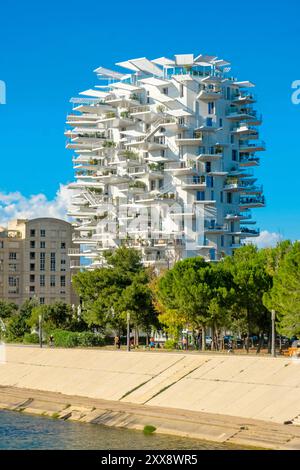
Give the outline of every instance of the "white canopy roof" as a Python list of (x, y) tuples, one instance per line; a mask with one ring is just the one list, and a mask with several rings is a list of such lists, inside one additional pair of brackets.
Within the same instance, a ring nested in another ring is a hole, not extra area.
[(148, 77), (150, 78), (142, 79), (141, 82), (146, 84), (148, 85), (158, 86), (164, 86), (169, 85), (169, 82), (164, 80), (153, 77)]
[(121, 134), (126, 135), (132, 137), (139, 137), (144, 135), (146, 134), (135, 130), (130, 130), (128, 131), (120, 131)]
[(124, 74), (102, 67), (99, 67), (93, 71), (97, 73), (98, 74), (107, 77), (121, 80), (124, 76)]
[(176, 117), (179, 117), (191, 115), (192, 114), (182, 109), (173, 109), (175, 110), (171, 110), (167, 111), (168, 114)]
[(137, 86), (126, 83), (120, 82), (116, 82), (118, 83), (112, 83), (110, 87), (117, 88), (128, 91), (136, 91), (141, 90), (141, 88)]
[(79, 93), (81, 95), (94, 97), (103, 98), (107, 96), (109, 94), (105, 92), (92, 89), (90, 89)]
[(242, 81), (238, 82), (235, 82), (232, 84), (241, 88), (245, 87), (246, 88), (247, 88), (255, 87), (255, 84), (249, 81)]
[(145, 58), (132, 59), (131, 58), (130, 63), (134, 65), (136, 67), (141, 71), (152, 75), (163, 76), (163, 71), (149, 60), (148, 59), (144, 57)]
[(175, 57), (176, 65), (193, 65), (194, 61), (194, 55), (192, 54), (175, 54)]
[(175, 61), (164, 57), (160, 57), (162, 58), (159, 58), (152, 60), (152, 62), (162, 66), (175, 66)]

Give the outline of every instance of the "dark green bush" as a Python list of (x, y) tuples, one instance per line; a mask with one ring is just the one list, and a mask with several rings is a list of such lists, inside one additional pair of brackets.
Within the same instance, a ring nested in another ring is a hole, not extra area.
[(97, 346), (103, 346), (105, 343), (103, 338), (91, 332), (86, 331), (84, 332), (74, 332), (63, 330), (54, 330), (51, 334), (54, 339), (54, 345), (58, 347), (67, 347), (65, 348), (80, 346), (84, 347)]
[(164, 346), (165, 349), (176, 349), (177, 345), (177, 342), (175, 340), (169, 339), (165, 341)]
[(39, 338), (38, 334), (34, 333), (25, 333), (23, 338), (23, 342), (26, 344), (38, 344), (39, 342)]

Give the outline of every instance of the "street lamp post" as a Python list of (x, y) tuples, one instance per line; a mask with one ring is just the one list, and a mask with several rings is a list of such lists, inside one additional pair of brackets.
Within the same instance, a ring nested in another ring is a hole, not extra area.
[(271, 351), (271, 355), (274, 357), (276, 357), (275, 337), (275, 319), (276, 317), (275, 310), (272, 310), (271, 312), (272, 330), (272, 338)]
[(41, 349), (42, 347), (42, 315), (39, 315), (39, 343)]
[(130, 312), (127, 312), (127, 350), (129, 353), (130, 349)]

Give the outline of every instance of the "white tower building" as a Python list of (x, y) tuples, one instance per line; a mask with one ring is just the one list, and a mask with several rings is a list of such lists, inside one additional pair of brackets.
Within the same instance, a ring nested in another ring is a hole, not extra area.
[(91, 270), (102, 264), (102, 251), (123, 245), (135, 247), (141, 251), (145, 265), (169, 266), (180, 258), (201, 256), (208, 260), (218, 260), (241, 245), (244, 239), (259, 235), (251, 216), (251, 208), (263, 207), (265, 202), (261, 186), (257, 185), (252, 169), (260, 163), (256, 153), (265, 149), (264, 143), (260, 142), (258, 129), (261, 119), (253, 108), (256, 99), (251, 90), (254, 86), (250, 81), (241, 82), (229, 76), (230, 64), (213, 56), (186, 54), (169, 59), (164, 57), (150, 61), (144, 57), (115, 64), (126, 69), (126, 74), (101, 67), (95, 70), (101, 84), (92, 89), (80, 93), (81, 97), (72, 99), (73, 113), (68, 116), (67, 123), (71, 128), (65, 132), (68, 139), (67, 147), (75, 151), (73, 160), (77, 180), (68, 186), (75, 192), (69, 214), (75, 218), (75, 241), (80, 247), (71, 251), (71, 267), (80, 268), (83, 258)]

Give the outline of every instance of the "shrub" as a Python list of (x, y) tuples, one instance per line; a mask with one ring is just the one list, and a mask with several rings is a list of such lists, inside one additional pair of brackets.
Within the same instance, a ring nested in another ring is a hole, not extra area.
[(172, 339), (169, 339), (165, 341), (164, 346), (165, 349), (176, 349), (177, 345), (177, 342), (176, 341)]
[(79, 345), (78, 334), (78, 333), (62, 330), (56, 330), (51, 333), (54, 339), (54, 344), (55, 346), (68, 348), (77, 346)]
[(92, 346), (103, 346), (105, 343), (103, 338), (102, 337), (91, 332), (85, 331), (87, 332), (83, 332), (77, 333), (78, 339), (78, 344), (85, 347)]
[(39, 335), (36, 333), (25, 333), (24, 335), (23, 342), (26, 344), (38, 344), (39, 342)]
[(100, 336), (88, 331), (80, 332), (75, 332), (63, 330), (56, 330), (51, 333), (54, 339), (54, 345), (58, 347), (63, 347), (67, 348), (79, 346), (85, 347), (96, 346), (103, 346), (105, 343), (104, 339)]
[(156, 431), (156, 427), (152, 425), (146, 425), (143, 430), (144, 434), (151, 434)]

